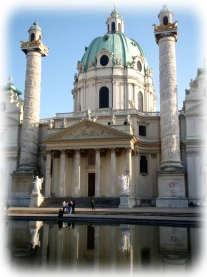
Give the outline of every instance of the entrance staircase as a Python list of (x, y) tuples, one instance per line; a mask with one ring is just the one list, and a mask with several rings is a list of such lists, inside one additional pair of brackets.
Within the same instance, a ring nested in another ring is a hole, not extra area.
[(80, 208), (91, 208), (91, 204), (92, 198), (95, 202), (95, 207), (98, 208), (118, 208), (120, 203), (120, 198), (118, 197), (81, 197), (75, 198), (77, 197), (66, 196), (68, 197), (49, 197), (44, 200), (40, 206), (41, 207), (53, 207), (62, 208), (62, 204), (64, 200), (67, 202), (73, 200), (75, 203), (75, 207)]

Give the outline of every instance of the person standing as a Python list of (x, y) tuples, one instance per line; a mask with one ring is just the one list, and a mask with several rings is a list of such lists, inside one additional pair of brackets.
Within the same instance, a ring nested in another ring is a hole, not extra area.
[(8, 211), (10, 207), (9, 202), (6, 202), (5, 213), (5, 215), (8, 215)]
[(95, 210), (95, 201), (93, 200), (92, 199), (91, 204), (92, 210)]
[(58, 218), (62, 218), (63, 216), (63, 210), (61, 209), (59, 209), (58, 216)]
[(65, 213), (66, 205), (66, 201), (64, 200), (62, 204), (63, 212), (64, 213)]
[(72, 213), (75, 214), (75, 201), (73, 199), (72, 204)]
[(0, 215), (4, 215), (4, 204), (5, 203), (1, 202), (0, 211)]

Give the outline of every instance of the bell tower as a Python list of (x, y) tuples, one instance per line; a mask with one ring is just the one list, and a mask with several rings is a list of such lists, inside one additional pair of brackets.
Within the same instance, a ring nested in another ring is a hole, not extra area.
[[(39, 122), (40, 106), (40, 99), (41, 77), (41, 63), (42, 57), (48, 56), (48, 49), (42, 42), (42, 33), (41, 29), (36, 21), (35, 21), (28, 31), (29, 35), (28, 42), (21, 41), (21, 49), (26, 55), (26, 74), (24, 96), (24, 101), (23, 118), (21, 140), (20, 158), (18, 170), (12, 174), (12, 180), (13, 192), (21, 195), (31, 193), (33, 185), (31, 176), (35, 175), (39, 175), (38, 167), (37, 163), (38, 147)], [(22, 189), (25, 192), (18, 191)]]
[(180, 157), (180, 145), (179, 122), (178, 114), (177, 91), (176, 64), (175, 45), (178, 38), (178, 29), (177, 22), (172, 23), (173, 14), (165, 4), (158, 15), (160, 26), (154, 25), (154, 29), (155, 39), (159, 47), (159, 69), (160, 91), (160, 112), (161, 156), (161, 161), (158, 173), (158, 197), (156, 203), (157, 206), (165, 206), (172, 207), (176, 206), (180, 207), (184, 206), (188, 206), (185, 193), (185, 174)]

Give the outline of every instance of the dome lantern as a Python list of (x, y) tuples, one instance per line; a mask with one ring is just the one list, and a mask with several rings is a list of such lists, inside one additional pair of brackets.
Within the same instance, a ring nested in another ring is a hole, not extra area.
[(106, 21), (107, 27), (107, 33), (124, 33), (124, 23), (123, 19), (120, 15), (116, 8), (117, 7), (116, 3), (114, 6), (114, 10), (112, 11), (110, 15), (107, 19), (107, 23)]

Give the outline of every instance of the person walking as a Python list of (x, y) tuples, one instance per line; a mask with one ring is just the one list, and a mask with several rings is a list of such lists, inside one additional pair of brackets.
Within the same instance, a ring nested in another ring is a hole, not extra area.
[(9, 202), (6, 202), (5, 209), (5, 215), (8, 215), (8, 211), (10, 207)]
[(91, 204), (92, 210), (95, 210), (95, 201), (93, 200), (92, 199)]
[(4, 204), (5, 203), (1, 202), (0, 211), (0, 215), (4, 215)]

